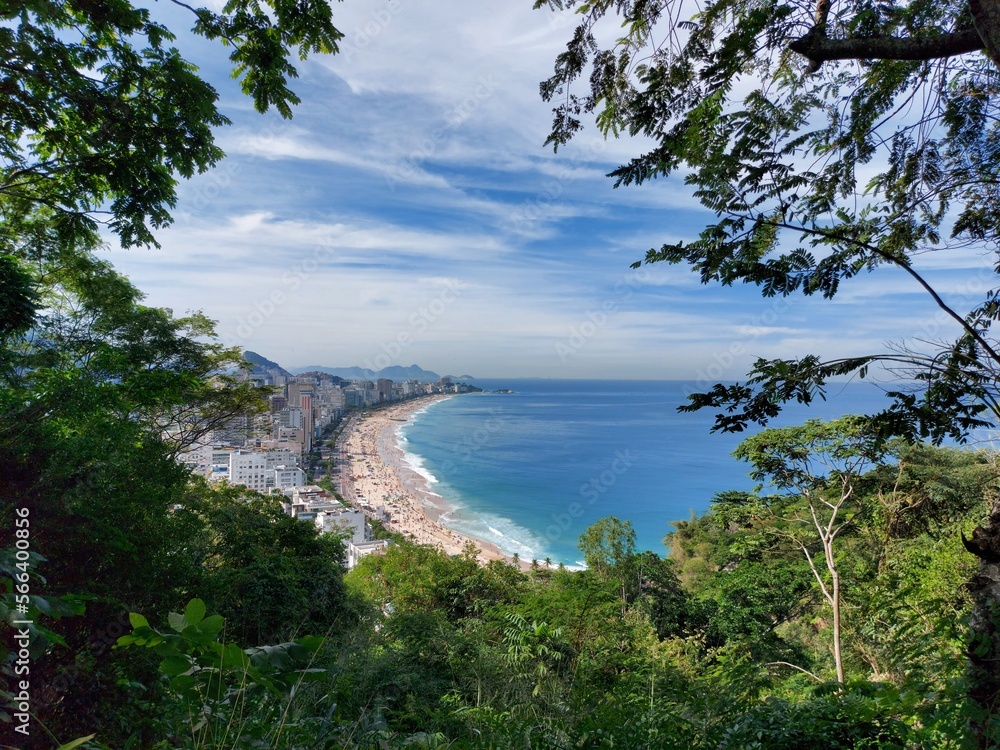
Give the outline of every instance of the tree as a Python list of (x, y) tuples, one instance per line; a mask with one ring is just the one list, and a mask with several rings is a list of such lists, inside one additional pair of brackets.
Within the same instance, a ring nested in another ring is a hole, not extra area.
[(623, 612), (628, 602), (638, 591), (638, 583), (636, 567), (635, 534), (630, 521), (623, 521), (613, 516), (609, 516), (599, 520), (585, 530), (579, 539), (578, 546), (584, 557), (586, 565), (602, 580), (614, 578), (618, 581)]
[[(687, 263), (703, 282), (756, 284), (765, 296), (801, 294), (833, 298), (845, 284), (864, 273), (891, 266), (907, 274), (958, 333), (952, 341), (923, 343), (918, 351), (905, 344), (837, 360), (806, 352), (796, 359), (758, 359), (743, 382), (692, 395), (685, 409), (716, 408), (716, 430), (740, 431), (753, 422), (765, 425), (789, 400), (807, 403), (823, 395), (829, 377), (866, 373), (873, 364), (900, 369), (921, 388), (894, 390), (876, 422), (883, 434), (962, 439), (970, 429), (992, 423), (1000, 413), (1000, 349), (992, 329), (1000, 314), (1000, 291), (992, 289), (963, 309), (934, 289), (913, 261), (922, 253), (982, 250), (984, 274), (997, 272), (990, 258), (1000, 234), (1000, 193), (997, 189), (1000, 87), (1000, 15), (994, 3), (891, 0), (882, 3), (715, 0), (692, 6), (677, 0), (536, 0), (535, 7), (576, 8), (581, 20), (541, 91), (543, 99), (560, 101), (548, 142), (558, 149), (581, 128), (581, 115), (593, 113), (603, 134), (645, 136), (653, 145), (612, 172), (616, 186), (638, 184), (679, 172), (711, 216), (695, 241), (670, 240), (646, 253), (644, 262)], [(971, 586), (977, 605), (971, 620), (977, 646), (970, 693), (989, 715), (1000, 711), (1000, 680), (986, 677), (1000, 652), (1000, 630), (989, 611), (1000, 596), (1000, 496), (986, 523), (976, 530), (968, 546), (982, 561)], [(598, 33), (606, 22), (620, 22), (622, 30), (609, 37)], [(579, 95), (570, 89), (579, 78), (588, 78), (589, 90)]]
[[(125, 683), (148, 685), (141, 661), (127, 664), (130, 680), (123, 680), (125, 665), (111, 648), (108, 634), (132, 607), (161, 613), (199, 584), (202, 559), (193, 553), (202, 525), (185, 504), (190, 472), (173, 458), (180, 445), (216, 423), (260, 408), (259, 389), (223, 373), (239, 362), (239, 352), (202, 340), (209, 324), (199, 314), (176, 319), (167, 311), (142, 305), (139, 291), (82, 247), (62, 252), (51, 246), (30, 264), (18, 260), (18, 267), (28, 273), (35, 306), (30, 327), (6, 338), (0, 364), (0, 527), (11, 530), (4, 543), (13, 544), (14, 511), (29, 513), (32, 549), (46, 556), (45, 583), (36, 589), (51, 596), (88, 595), (87, 614), (62, 620), (57, 629), (65, 644), (38, 655), (34, 671), (45, 685), (34, 705), (38, 719), (66, 738), (87, 733), (95, 724), (117, 725), (108, 715), (124, 716), (141, 733), (144, 724), (125, 703), (138, 696)], [(4, 639), (12, 633), (0, 625)], [(164, 437), (163, 428), (177, 427)]]
[(578, 547), (584, 555), (586, 566), (601, 576), (606, 576), (612, 569), (629, 561), (635, 554), (635, 533), (629, 521), (623, 521), (613, 516), (609, 516), (601, 519), (586, 529), (579, 539)]
[[(581, 20), (553, 75), (540, 86), (545, 100), (560, 100), (549, 142), (557, 148), (581, 128), (580, 114), (594, 112), (603, 134), (643, 135), (656, 143), (611, 173), (616, 185), (639, 184), (683, 170), (694, 194), (715, 217), (693, 242), (671, 241), (646, 253), (645, 262), (688, 263), (704, 282), (756, 284), (765, 296), (800, 294), (833, 297), (847, 280), (888, 265), (903, 269), (960, 330), (955, 342), (923, 352), (898, 349), (830, 361), (812, 353), (793, 360), (758, 360), (746, 382), (693, 395), (689, 408), (720, 407), (716, 429), (741, 430), (750, 422), (766, 423), (786, 400), (808, 402), (822, 394), (828, 377), (866, 370), (876, 362), (906, 368), (924, 382), (923, 398), (900, 390), (880, 418), (885, 430), (941, 438), (988, 422), (998, 412), (996, 379), (1000, 358), (990, 327), (1000, 313), (1000, 293), (990, 293), (967, 311), (952, 309), (913, 266), (913, 257), (924, 252), (988, 246), (997, 239), (1000, 195), (996, 189), (998, 79), (995, 60), (977, 50), (995, 50), (999, 25), (989, 3), (888, 2), (879, 4), (818, 1), (816, 5), (715, 0), (687, 20), (681, 2), (537, 0), (535, 7), (578, 8)], [(625, 31), (609, 47), (600, 46), (596, 30), (607, 15), (621, 15)], [(570, 87), (591, 65), (589, 93), (578, 95)]]
[[(125, 246), (156, 244), (152, 231), (169, 223), (177, 178), (205, 171), (224, 156), (214, 142), (212, 129), (229, 122), (216, 108), (217, 92), (172, 45), (176, 36), (147, 10), (124, 0), (97, 3), (35, 0), (5, 4), (0, 9), (0, 90), (4, 91), (0, 136), (0, 217), (18, 227), (18, 216), (31, 216), (38, 207), (50, 209), (52, 226), (64, 241), (93, 229), (104, 220)], [(297, 75), (289, 56), (336, 52), (341, 33), (332, 25), (330, 5), (323, 0), (297, 2), (232, 0), (221, 14), (174, 0), (176, 5), (193, 11), (194, 33), (230, 46), (233, 73), (261, 113), (273, 106), (286, 118), (299, 100), (286, 84)]]
[(288, 516), (273, 497), (254, 496), (237, 487), (216, 491), (199, 482), (190, 489), (187, 503), (204, 525), (201, 536), (204, 546), (197, 550), (203, 557), (200, 586), (213, 606), (227, 621), (227, 636), (245, 647), (286, 640), (305, 633), (327, 636), (339, 636), (355, 618), (343, 582), (344, 542), (339, 536), (320, 533), (316, 526)]
[[(32, 709), (53, 733), (70, 733), (79, 723), (136, 728), (132, 742), (148, 745), (139, 716), (157, 686), (106, 647), (108, 626), (133, 608), (161, 613), (200, 578), (195, 549), (201, 523), (184, 503), (190, 475), (174, 458), (195, 439), (236, 417), (251, 414), (261, 407), (260, 391), (237, 377), (242, 353), (215, 343), (211, 322), (197, 312), (183, 317), (142, 304), (142, 293), (95, 255), (106, 227), (124, 247), (156, 244), (154, 231), (170, 223), (178, 180), (207, 170), (224, 156), (214, 142), (214, 129), (228, 123), (217, 107), (217, 92), (174, 47), (175, 35), (148, 10), (123, 0), (0, 3), (0, 398), (0, 527), (13, 529), (14, 507), (30, 510), (33, 549), (48, 556), (46, 594), (84, 593), (93, 596), (85, 617), (69, 618), (59, 627), (70, 649), (40, 655), (34, 671), (48, 686)], [(261, 113), (274, 106), (286, 118), (298, 100), (287, 84), (296, 73), (289, 57), (335, 51), (339, 36), (326, 0), (283, 1), (231, 0), (220, 13), (175, 1), (192, 13), (194, 33), (228, 46), (235, 76)], [(151, 693), (139, 699), (134, 690), (143, 682)], [(126, 743), (111, 730), (101, 741)], [(328, 589), (336, 596), (339, 572)]]
[[(792, 512), (788, 531), (783, 533), (803, 554), (824, 598), (831, 606), (833, 617), (833, 652), (838, 682), (845, 680), (841, 639), (841, 581), (835, 545), (837, 538), (856, 521), (861, 505), (856, 485), (862, 474), (882, 461), (883, 450), (867, 419), (847, 417), (827, 423), (812, 420), (800, 426), (768, 429), (742, 442), (733, 455), (752, 464), (750, 476), (757, 481), (769, 481), (779, 490), (792, 493), (806, 503), (805, 514), (797, 515), (793, 507), (782, 507), (781, 513)], [(820, 547), (822, 563), (817, 560), (816, 541)], [(800, 525), (808, 530), (804, 533), (798, 529)], [(821, 573), (824, 567), (828, 578)]]

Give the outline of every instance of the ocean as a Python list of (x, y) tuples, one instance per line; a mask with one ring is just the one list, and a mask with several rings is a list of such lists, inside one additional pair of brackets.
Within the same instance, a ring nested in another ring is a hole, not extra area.
[[(686, 415), (675, 411), (696, 384), (677, 381), (567, 380), (483, 380), (474, 383), (487, 390), (510, 389), (515, 393), (464, 394), (426, 406), (397, 431), (407, 462), (428, 480), (430, 488), (454, 508), (440, 520), (455, 531), (494, 543), (508, 554), (575, 567), (583, 564), (576, 540), (585, 529), (605, 515), (632, 522), (638, 548), (666, 554), (663, 538), (675, 522), (706, 511), (714, 495), (728, 489), (752, 490), (747, 465), (731, 457), (731, 452), (747, 434), (710, 433), (714, 415), (708, 410)], [(810, 418), (827, 419), (884, 408), (888, 401), (880, 390), (864, 382), (832, 385), (827, 399), (809, 407), (793, 404), (773, 426), (799, 423)]]

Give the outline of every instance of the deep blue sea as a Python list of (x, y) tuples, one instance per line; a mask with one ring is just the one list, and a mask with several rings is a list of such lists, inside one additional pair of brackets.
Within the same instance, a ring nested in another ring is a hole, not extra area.
[[(746, 435), (710, 433), (714, 415), (708, 410), (688, 415), (675, 411), (695, 385), (678, 381), (536, 380), (483, 380), (475, 380), (477, 386), (489, 390), (508, 388), (515, 394), (465, 394), (429, 405), (398, 430), (408, 461), (431, 481), (431, 488), (456, 509), (441, 520), (458, 532), (492, 542), (508, 553), (575, 566), (582, 564), (576, 541), (586, 527), (609, 514), (633, 523), (639, 548), (666, 554), (663, 539), (673, 521), (687, 519), (706, 510), (714, 494), (729, 489), (751, 489), (754, 483), (746, 476), (747, 466), (731, 457), (731, 452)], [(810, 418), (832, 419), (844, 414), (870, 412), (888, 404), (880, 390), (864, 382), (831, 386), (828, 399), (808, 407), (792, 406), (771, 425), (795, 424)]]

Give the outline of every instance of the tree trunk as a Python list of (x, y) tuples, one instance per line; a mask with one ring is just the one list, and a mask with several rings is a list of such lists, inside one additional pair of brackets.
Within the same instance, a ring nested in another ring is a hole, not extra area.
[(968, 588), (973, 600), (973, 607), (970, 619), (970, 636), (968, 654), (968, 695), (978, 713), (972, 722), (978, 748), (985, 750), (994, 745), (1000, 738), (991, 726), (1000, 709), (1000, 615), (1000, 495), (994, 501), (990, 516), (984, 525), (975, 529), (971, 539), (962, 538), (966, 548), (980, 559), (979, 569), (969, 582)]
[(970, 0), (969, 5), (973, 21), (973, 25), (983, 44), (986, 52), (996, 66), (1000, 67), (1000, 2), (996, 0)]
[(964, 29), (923, 37), (865, 36), (833, 38), (827, 36), (827, 14), (830, 6), (827, 0), (818, 0), (813, 27), (805, 35), (789, 42), (789, 49), (805, 57), (810, 61), (808, 72), (816, 72), (826, 60), (931, 60), (965, 54), (981, 50), (1000, 68), (1000, 0), (970, 0), (969, 7), (974, 29)]
[(835, 568), (831, 568), (832, 586), (832, 592), (834, 653), (837, 681), (843, 684), (845, 680), (843, 661), (841, 638), (841, 621), (840, 592), (839, 575)]

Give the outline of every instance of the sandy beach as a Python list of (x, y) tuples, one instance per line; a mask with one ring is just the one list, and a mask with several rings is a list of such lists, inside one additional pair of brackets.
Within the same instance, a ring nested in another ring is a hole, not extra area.
[(484, 563), (491, 560), (511, 560), (492, 544), (454, 532), (438, 522), (438, 518), (450, 509), (441, 497), (432, 491), (427, 480), (408, 465), (398, 444), (396, 430), (416, 412), (429, 404), (452, 396), (440, 395), (412, 400), (372, 412), (365, 416), (353, 416), (336, 443), (340, 459), (340, 487), (345, 500), (363, 509), (370, 517), (379, 519), (391, 530), (402, 534), (415, 542), (439, 547), (449, 554), (460, 553), (469, 541), (479, 550), (479, 560)]

